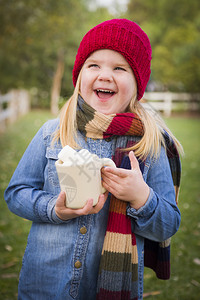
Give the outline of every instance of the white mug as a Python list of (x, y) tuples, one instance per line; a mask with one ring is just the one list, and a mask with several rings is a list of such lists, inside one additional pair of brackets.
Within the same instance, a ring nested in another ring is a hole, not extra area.
[(84, 207), (88, 199), (93, 198), (93, 206), (97, 205), (99, 195), (106, 191), (101, 182), (101, 167), (107, 166), (116, 167), (115, 163), (111, 159), (107, 158), (100, 158), (96, 155), (92, 154), (87, 150), (83, 149), (78, 152), (66, 145), (61, 151), (58, 156), (59, 159), (56, 162), (56, 167), (58, 175), (60, 186), (62, 191), (66, 192), (66, 206), (75, 209)]

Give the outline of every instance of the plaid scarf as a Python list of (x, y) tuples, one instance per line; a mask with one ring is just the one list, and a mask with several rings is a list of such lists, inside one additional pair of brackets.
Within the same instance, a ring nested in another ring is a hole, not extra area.
[[(113, 299), (118, 300), (134, 300), (138, 299), (138, 255), (137, 251), (136, 238), (131, 229), (131, 219), (126, 213), (127, 203), (118, 199), (111, 195), (107, 227), (102, 252), (99, 270), (97, 293), (97, 300), (109, 300)], [(77, 109), (77, 119), (78, 129), (86, 138), (101, 139), (107, 139), (116, 135), (116, 143), (113, 149), (112, 158), (118, 168), (131, 169), (128, 153), (119, 149), (131, 147), (140, 140), (144, 132), (143, 125), (140, 119), (136, 114), (130, 113), (122, 113), (109, 115), (105, 115), (96, 111), (83, 100), (79, 94)], [(170, 244), (169, 240), (162, 243), (153, 242), (145, 239), (145, 265), (153, 269), (156, 273), (158, 278), (165, 279), (169, 278), (170, 266), (169, 256), (170, 252)], [(180, 165), (179, 156), (177, 151), (169, 136), (166, 133), (165, 138), (167, 149), (167, 153), (170, 164), (173, 179), (176, 191), (176, 198), (178, 195), (178, 190), (180, 182)], [(140, 168), (143, 173), (144, 162), (140, 162)]]

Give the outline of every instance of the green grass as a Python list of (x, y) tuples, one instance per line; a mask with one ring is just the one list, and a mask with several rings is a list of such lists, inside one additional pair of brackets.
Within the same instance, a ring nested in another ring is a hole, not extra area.
[(200, 119), (178, 118), (172, 118), (165, 121), (168, 125), (175, 135), (180, 141), (184, 147), (185, 155), (182, 159), (182, 176), (180, 193), (179, 198), (179, 207), (181, 211), (182, 219), (180, 229), (172, 239), (171, 268), (171, 276), (170, 280), (166, 281), (157, 280), (154, 274), (149, 270), (145, 268), (145, 275), (144, 286), (145, 292), (154, 291), (159, 291), (161, 295), (152, 296), (149, 298), (159, 300), (200, 300), (200, 265), (196, 264), (194, 260), (197, 258), (200, 260), (200, 179)]
[[(157, 279), (151, 270), (145, 269), (144, 280), (144, 292), (149, 293), (159, 291), (157, 295), (151, 296), (147, 299), (164, 300), (200, 300), (200, 266), (195, 259), (200, 259), (200, 187), (200, 120), (178, 117), (165, 120), (167, 124), (181, 142), (185, 151), (185, 155), (182, 159), (182, 175), (181, 188), (179, 200), (179, 205), (182, 215), (182, 220), (180, 230), (172, 239), (171, 268), (171, 279), (167, 281), (162, 281)], [(3, 193), (18, 162), (27, 146), (34, 135), (41, 125), (48, 119), (53, 117), (48, 112), (40, 111), (33, 111), (8, 128), (6, 132), (0, 136), (0, 221), (0, 299), (7, 300), (17, 299), (17, 292), (18, 278), (21, 266), (22, 257), (25, 249), (27, 238), (31, 223), (10, 213), (3, 198)]]
[(0, 300), (8, 300), (17, 299), (17, 290), (19, 273), (21, 268), (22, 257), (25, 249), (28, 233), (30, 228), (31, 222), (16, 216), (9, 211), (3, 197), (4, 190), (7, 186), (12, 175), (23, 153), (34, 135), (44, 122), (52, 117), (49, 112), (34, 111), (19, 120), (8, 128), (5, 133), (0, 135), (0, 214)]

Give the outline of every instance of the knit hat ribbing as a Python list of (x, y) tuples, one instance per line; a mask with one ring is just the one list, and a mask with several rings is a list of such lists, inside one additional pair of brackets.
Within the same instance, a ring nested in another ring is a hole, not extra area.
[(135, 23), (126, 19), (112, 19), (99, 24), (90, 30), (83, 38), (78, 49), (73, 70), (73, 82), (74, 86), (75, 86), (80, 71), (85, 61), (90, 55), (94, 51), (102, 49), (110, 49), (118, 52), (123, 55), (126, 60), (127, 60), (133, 71), (137, 82), (137, 99), (140, 100), (144, 93), (147, 84), (149, 80), (151, 71), (150, 67), (151, 63), (151, 47), (149, 39), (145, 32)]

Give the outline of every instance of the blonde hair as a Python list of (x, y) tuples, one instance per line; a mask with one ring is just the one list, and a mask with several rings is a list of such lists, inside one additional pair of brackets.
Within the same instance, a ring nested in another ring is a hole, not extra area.
[(60, 115), (60, 124), (59, 128), (54, 134), (52, 142), (54, 143), (55, 141), (60, 139), (60, 140), (62, 147), (66, 146), (67, 145), (71, 146), (73, 148), (78, 148), (78, 146), (76, 142), (75, 142), (77, 135), (77, 128), (76, 115), (77, 103), (80, 86), (81, 71), (80, 73), (77, 80), (77, 81), (73, 94), (70, 98), (64, 105), (61, 110)]
[(129, 111), (137, 114), (140, 118), (143, 123), (144, 129), (144, 134), (140, 141), (136, 145), (126, 150), (135, 150), (135, 155), (141, 159), (145, 159), (149, 155), (152, 157), (157, 158), (159, 154), (161, 149), (161, 145), (165, 147), (166, 146), (163, 133), (166, 131), (174, 142), (177, 149), (180, 154), (183, 154), (183, 150), (182, 146), (167, 126), (164, 121), (156, 111), (151, 108), (147, 109), (143, 106), (143, 104), (136, 100), (135, 102), (131, 102), (129, 106)]
[[(157, 158), (160, 152), (161, 146), (162, 144), (165, 148), (163, 133), (165, 130), (170, 136), (174, 142), (176, 146), (178, 151), (183, 154), (183, 148), (179, 142), (171, 132), (157, 112), (153, 110), (149, 110), (145, 109), (141, 103), (137, 101), (136, 97), (133, 97), (127, 109), (127, 111), (138, 114), (141, 119), (143, 123), (144, 127), (144, 135), (138, 143), (132, 147), (124, 149), (123, 150), (129, 151), (133, 150), (136, 156), (141, 159), (145, 159), (149, 155), (152, 157)], [(53, 141), (60, 139), (62, 146), (63, 147), (67, 145), (71, 146), (73, 148), (79, 148), (76, 142), (77, 134), (77, 129), (76, 114), (78, 95), (80, 91), (81, 71), (79, 74), (74, 92), (70, 99), (66, 102), (61, 111), (60, 116), (60, 126), (54, 136)]]

